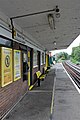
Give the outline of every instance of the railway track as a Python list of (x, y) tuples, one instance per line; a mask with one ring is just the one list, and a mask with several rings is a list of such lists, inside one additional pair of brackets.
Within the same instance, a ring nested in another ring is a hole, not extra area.
[(72, 63), (68, 61), (66, 62), (64, 62), (63, 65), (72, 78), (79, 88), (80, 90), (80, 67), (75, 65), (75, 64)]

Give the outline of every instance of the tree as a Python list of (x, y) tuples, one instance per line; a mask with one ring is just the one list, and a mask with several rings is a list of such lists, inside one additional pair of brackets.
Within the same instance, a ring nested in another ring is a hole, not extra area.
[(60, 61), (68, 60), (69, 59), (69, 55), (68, 54), (64, 52), (61, 52), (57, 54), (57, 61), (60, 62), (58, 61), (62, 62)]
[(72, 48), (71, 61), (75, 63), (80, 62), (80, 45), (76, 47), (74, 47)]

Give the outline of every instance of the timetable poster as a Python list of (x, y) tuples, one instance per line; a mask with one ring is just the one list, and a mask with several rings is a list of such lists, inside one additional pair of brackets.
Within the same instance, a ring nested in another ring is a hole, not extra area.
[(21, 51), (19, 50), (14, 50), (14, 81), (15, 81), (21, 78)]

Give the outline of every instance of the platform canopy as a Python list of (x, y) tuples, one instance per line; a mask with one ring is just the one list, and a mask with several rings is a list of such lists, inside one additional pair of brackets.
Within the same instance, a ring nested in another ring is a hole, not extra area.
[[(12, 18), (15, 23), (19, 25), (22, 29), (26, 31), (33, 36), (33, 38), (41, 44), (44, 48), (48, 50), (61, 49), (67, 48), (78, 35), (79, 35), (80, 31), (80, 0), (0, 0), (0, 11), (1, 11), (10, 18)], [(53, 19), (53, 27), (52, 29), (50, 28), (48, 18), (49, 18), (48, 15), (52, 15)], [(58, 6), (58, 8), (60, 15), (58, 19), (55, 12), (55, 11), (56, 6)], [(41, 13), (40, 14), (36, 14), (34, 13), (44, 12), (42, 11), (47, 11), (49, 10), (53, 10), (53, 11)], [(30, 16), (25, 16), (28, 15)], [(23, 16), (25, 17), (20, 17)]]

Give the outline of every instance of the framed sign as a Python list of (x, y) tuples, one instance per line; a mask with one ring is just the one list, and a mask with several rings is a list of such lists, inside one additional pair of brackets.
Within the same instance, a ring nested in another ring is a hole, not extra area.
[(3, 87), (13, 82), (12, 73), (12, 49), (4, 47), (1, 47), (0, 50), (0, 79), (1, 83), (0, 81), (2, 87)]
[(15, 81), (21, 78), (21, 51), (19, 50), (14, 50), (14, 81)]

